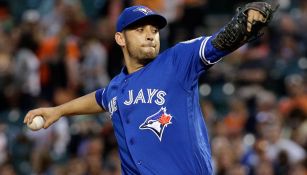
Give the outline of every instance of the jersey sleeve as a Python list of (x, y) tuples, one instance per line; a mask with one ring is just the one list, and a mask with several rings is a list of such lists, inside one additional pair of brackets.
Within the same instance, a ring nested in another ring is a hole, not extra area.
[(100, 106), (106, 111), (108, 111), (107, 99), (107, 95), (106, 90), (107, 92), (107, 87), (105, 88), (103, 88), (96, 90), (95, 94), (96, 100), (96, 101), (99, 105)]
[(219, 61), (224, 56), (228, 54), (228, 52), (218, 50), (212, 46), (211, 41), (211, 36), (206, 37), (201, 37), (191, 40), (179, 43), (173, 47), (171, 52), (172, 54), (172, 65), (175, 70), (177, 78), (187, 87), (191, 86), (192, 84), (197, 82), (199, 77), (201, 73), (208, 69)]

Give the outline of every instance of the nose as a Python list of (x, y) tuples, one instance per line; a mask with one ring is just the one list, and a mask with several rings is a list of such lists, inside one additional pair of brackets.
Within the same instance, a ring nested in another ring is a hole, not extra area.
[(147, 32), (146, 35), (146, 40), (151, 41), (153, 41), (154, 37), (153, 39), (153, 34), (151, 32)]
[(155, 40), (154, 39), (154, 33), (152, 31), (150, 26), (146, 26), (145, 29), (146, 34), (145, 37), (146, 35), (146, 40), (151, 41)]

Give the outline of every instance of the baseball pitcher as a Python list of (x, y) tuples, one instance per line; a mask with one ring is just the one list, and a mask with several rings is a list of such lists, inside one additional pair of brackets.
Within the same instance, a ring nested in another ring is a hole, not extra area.
[(260, 36), (260, 30), (269, 24), (276, 9), (276, 5), (265, 2), (252, 2), (237, 10), (236, 15), (221, 30), (210, 36), (203, 36), (187, 41), (179, 43), (159, 54), (160, 45), (159, 30), (167, 25), (166, 19), (145, 6), (133, 6), (125, 9), (118, 18), (115, 39), (117, 43), (121, 48), (124, 56), (125, 65), (121, 72), (110, 82), (108, 86), (59, 106), (47, 108), (40, 108), (29, 111), (25, 117), (24, 122), (31, 123), (34, 117), (40, 115), (44, 117), (45, 121), (44, 128), (48, 127), (62, 116), (69, 116), (81, 114), (88, 114), (108, 111), (111, 116), (118, 144), (121, 161), (122, 175), (152, 175), (212, 175), (211, 153), (208, 134), (199, 102), (198, 83), (199, 76), (219, 61), (223, 57), (249, 41)]

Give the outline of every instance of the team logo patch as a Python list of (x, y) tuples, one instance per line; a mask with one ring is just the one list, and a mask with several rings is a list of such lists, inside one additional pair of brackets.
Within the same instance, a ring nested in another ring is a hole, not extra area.
[(153, 13), (154, 12), (150, 9), (145, 7), (139, 7), (135, 9), (132, 11), (137, 11), (141, 12), (146, 15)]
[(165, 107), (161, 107), (161, 108), (159, 111), (152, 115), (146, 118), (145, 122), (141, 124), (139, 128), (142, 130), (148, 129), (154, 132), (154, 134), (158, 137), (161, 142), (163, 134), (165, 128), (170, 124), (172, 124), (171, 121), (172, 117), (171, 115), (166, 113), (166, 109)]

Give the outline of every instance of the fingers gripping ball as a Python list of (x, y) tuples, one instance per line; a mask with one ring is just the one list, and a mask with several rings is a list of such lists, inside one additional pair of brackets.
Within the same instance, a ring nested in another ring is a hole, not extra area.
[(34, 131), (36, 131), (42, 128), (43, 128), (45, 121), (43, 117), (41, 116), (37, 116), (33, 118), (32, 123), (28, 124), (30, 123), (27, 124), (28, 128), (29, 128)]

